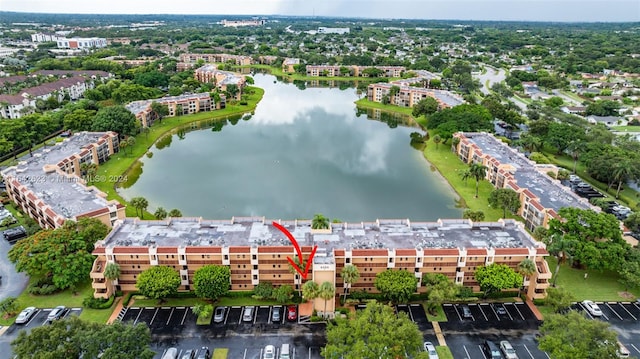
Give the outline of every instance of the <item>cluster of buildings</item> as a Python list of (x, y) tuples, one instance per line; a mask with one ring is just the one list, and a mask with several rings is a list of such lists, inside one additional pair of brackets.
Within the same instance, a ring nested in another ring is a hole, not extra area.
[(232, 85), (237, 86), (238, 91), (236, 95), (237, 100), (241, 99), (241, 94), (246, 84), (244, 76), (236, 73), (217, 69), (216, 65), (212, 64), (207, 64), (195, 70), (194, 77), (199, 81), (205, 83), (212, 83), (221, 91), (227, 91), (227, 86)]
[(176, 66), (178, 71), (189, 69), (195, 67), (198, 61), (202, 60), (206, 63), (232, 63), (238, 66), (242, 66), (254, 64), (253, 58), (249, 56), (228, 54), (221, 53), (215, 54), (210, 54), (187, 53), (180, 55), (179, 61)]
[[(339, 275), (343, 267), (350, 264), (358, 266), (360, 278), (350, 289), (375, 293), (375, 275), (388, 269), (406, 270), (414, 274), (419, 280), (416, 290), (421, 292), (427, 291), (421, 280), (425, 273), (441, 273), (460, 285), (480, 289), (474, 277), (476, 268), (494, 263), (505, 264), (515, 269), (524, 258), (536, 262), (536, 272), (521, 283), (531, 298), (543, 298), (552, 275), (544, 259), (548, 253), (543, 244), (534, 240), (521, 223), (514, 220), (474, 223), (468, 220), (439, 220), (435, 222), (414, 222), (404, 219), (380, 219), (370, 222), (331, 224), (328, 229), (312, 229), (311, 220), (276, 220), (279, 224), (288, 229), (300, 245), (304, 259), (317, 246), (308, 279), (321, 283), (328, 280), (336, 286), (338, 294), (350, 290)], [(199, 267), (212, 264), (228, 266), (231, 271), (231, 290), (252, 290), (258, 283), (268, 281), (277, 286), (287, 284), (298, 290), (303, 283), (300, 277), (291, 273), (287, 258), (295, 256), (296, 252), (290, 241), (264, 217), (235, 217), (228, 220), (207, 220), (200, 218), (171, 218), (163, 220), (143, 220), (129, 218), (116, 222), (110, 234), (96, 245), (93, 254), (97, 256), (91, 274), (96, 297), (107, 297), (117, 290), (127, 291), (134, 290), (137, 276), (150, 266), (161, 265), (172, 267), (181, 274), (181, 291), (193, 290), (193, 275)], [(105, 278), (104, 271), (108, 263), (118, 263), (122, 272), (119, 279), (112, 281)]]
[(59, 49), (66, 49), (85, 50), (97, 48), (103, 48), (107, 46), (107, 40), (104, 38), (95, 37), (83, 38), (80, 37), (68, 38), (63, 35), (53, 34), (35, 33), (37, 34), (31, 34), (31, 39), (33, 43), (48, 42), (56, 42)]
[(221, 24), (225, 27), (234, 27), (255, 26), (261, 26), (265, 24), (267, 20), (261, 19), (252, 19), (250, 20), (223, 20), (219, 23)]
[(458, 133), (453, 136), (460, 139), (455, 151), (461, 161), (468, 163), (478, 163), (487, 167), (486, 179), (496, 188), (510, 188), (519, 194), (521, 206), (516, 213), (525, 220), (525, 227), (531, 231), (540, 226), (547, 227), (549, 221), (553, 218), (559, 218), (558, 211), (564, 207), (571, 207), (601, 211), (596, 207), (591, 205), (588, 200), (577, 195), (570, 188), (563, 185), (557, 180), (550, 177), (547, 173), (552, 172), (557, 174), (558, 168), (552, 165), (540, 165), (528, 159), (523, 155), (488, 133)]
[[(428, 97), (434, 98), (439, 103), (439, 109), (450, 108), (464, 103), (464, 99), (460, 96), (450, 91), (411, 86), (406, 84), (406, 80), (388, 83), (380, 83), (370, 84), (367, 89), (367, 100), (382, 103), (388, 98), (390, 104), (405, 107), (412, 107), (420, 101)], [(392, 88), (398, 89), (394, 96), (392, 94)]]
[(152, 103), (155, 102), (167, 106), (169, 117), (196, 113), (205, 111), (209, 111), (226, 107), (226, 100), (224, 95), (220, 95), (221, 100), (217, 104), (208, 92), (202, 93), (186, 94), (175, 96), (170, 96), (154, 99), (135, 101), (130, 103), (125, 106), (129, 111), (133, 113), (140, 123), (142, 127), (150, 127), (158, 118), (158, 114), (152, 110)]
[[(13, 95), (7, 94), (0, 95), (0, 118), (12, 119), (19, 118), (34, 111), (36, 107), (36, 101), (41, 100), (46, 100), (50, 97), (55, 96), (60, 103), (67, 95), (71, 100), (76, 100), (82, 97), (86, 90), (94, 88), (96, 80), (100, 80), (111, 76), (109, 73), (101, 71), (84, 71), (44, 70), (36, 73), (35, 75), (54, 76), (60, 76), (59, 80), (43, 83), (37, 86), (23, 89), (18, 93)], [(13, 83), (26, 80), (26, 76), (13, 76), (0, 79), (1, 84)]]
[[(380, 77), (392, 78), (393, 77), (401, 77), (407, 69), (403, 66), (368, 66), (346, 65), (307, 65), (306, 70), (307, 76), (318, 77), (331, 77), (342, 76), (365, 77), (369, 77), (367, 69), (376, 69), (381, 71)], [(347, 69), (349, 73), (341, 73)]]
[[(92, 163), (98, 165), (106, 161), (110, 156), (119, 151), (118, 135), (112, 132), (102, 133), (81, 132), (51, 146), (42, 148), (19, 159), (18, 164), (5, 169), (0, 172), (4, 180), (9, 198), (25, 213), (36, 221), (43, 228), (59, 228), (68, 220), (76, 220), (83, 217), (96, 218), (111, 227), (117, 219), (125, 219), (125, 207), (116, 200), (107, 200), (107, 195), (93, 186), (88, 186), (82, 178), (82, 165)], [(112, 178), (97, 176), (93, 180), (116, 182)]]

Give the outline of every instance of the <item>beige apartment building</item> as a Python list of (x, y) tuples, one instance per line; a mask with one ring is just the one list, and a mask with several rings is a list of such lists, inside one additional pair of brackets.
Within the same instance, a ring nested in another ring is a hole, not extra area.
[(180, 62), (187, 63), (195, 63), (199, 60), (202, 60), (206, 63), (226, 63), (230, 62), (236, 65), (240, 66), (249, 65), (253, 64), (253, 59), (249, 56), (229, 54), (220, 53), (216, 54), (206, 54), (187, 53), (180, 55)]
[(370, 84), (367, 89), (367, 100), (381, 103), (386, 96), (390, 96), (391, 88), (396, 87), (400, 90), (391, 98), (389, 98), (390, 104), (405, 107), (412, 107), (420, 101), (428, 97), (434, 98), (438, 102), (440, 109), (454, 107), (465, 102), (462, 97), (449, 91), (410, 86), (406, 85), (402, 80), (397, 83), (380, 83)]
[(517, 192), (520, 196), (521, 207), (517, 212), (525, 221), (526, 228), (532, 231), (539, 226), (547, 227), (549, 221), (553, 218), (559, 218), (558, 211), (564, 207), (576, 207), (582, 209), (589, 209), (600, 212), (599, 208), (593, 206), (585, 199), (577, 195), (569, 188), (563, 185), (557, 180), (550, 177), (547, 173), (559, 171), (556, 166), (546, 164), (538, 165), (492, 135), (487, 133), (457, 133), (453, 135), (461, 140), (454, 149), (461, 161), (468, 163), (480, 163), (488, 168), (486, 179), (497, 188), (510, 188)]
[[(537, 264), (537, 272), (532, 276), (524, 279), (522, 285), (530, 298), (544, 298), (551, 274), (544, 258), (548, 254), (543, 244), (534, 240), (519, 222), (510, 219), (493, 222), (472, 222), (468, 220), (440, 220), (436, 222), (412, 222), (408, 220), (380, 220), (372, 222), (332, 224), (328, 230), (313, 230), (309, 220), (276, 221), (290, 231), (300, 245), (304, 258), (310, 254), (314, 246), (318, 246), (307, 280), (313, 280), (320, 284), (328, 280), (336, 286), (336, 295), (353, 290), (376, 292), (374, 285), (375, 275), (387, 269), (411, 271), (420, 280), (424, 273), (442, 273), (458, 284), (480, 290), (473, 275), (478, 267), (495, 263), (502, 263), (514, 268), (526, 257)], [(287, 257), (292, 257), (297, 253), (289, 240), (264, 217), (235, 217), (229, 220), (207, 220), (200, 218), (170, 218), (163, 221), (128, 218), (117, 222), (108, 236), (96, 244), (93, 254), (97, 256), (91, 274), (95, 296), (106, 298), (117, 290), (134, 291), (138, 274), (151, 266), (162, 265), (173, 267), (182, 276), (181, 291), (193, 290), (193, 276), (196, 270), (206, 264), (227, 265), (231, 271), (230, 289), (236, 291), (251, 290), (260, 282), (268, 281), (277, 286), (287, 284), (298, 290), (304, 281), (290, 271)], [(340, 270), (347, 264), (357, 265), (361, 278), (349, 290), (340, 277)], [(108, 263), (119, 263), (121, 271), (121, 277), (113, 282), (104, 278), (104, 269)], [(324, 310), (324, 302), (316, 299), (316, 309)], [(416, 291), (423, 292), (427, 289), (419, 282)], [(333, 312), (332, 300), (327, 308)]]
[(210, 111), (226, 107), (226, 99), (224, 95), (221, 95), (221, 99), (219, 103), (215, 103), (210, 94), (206, 92), (203, 93), (189, 94), (174, 96), (167, 96), (162, 98), (147, 100), (133, 101), (125, 106), (129, 111), (133, 113), (138, 120), (142, 127), (150, 127), (157, 119), (157, 114), (151, 110), (151, 104), (155, 102), (166, 105), (169, 111), (168, 116), (170, 117), (196, 113), (206, 111)]
[(245, 77), (239, 74), (233, 72), (218, 70), (216, 66), (212, 64), (208, 64), (196, 69), (194, 73), (194, 77), (201, 82), (214, 84), (220, 91), (227, 91), (227, 85), (233, 85), (237, 86), (238, 90), (236, 97), (236, 100), (240, 100), (242, 92), (246, 84)]
[[(115, 132), (99, 133), (82, 132), (73, 135), (63, 141), (33, 152), (33, 156), (26, 155), (20, 158), (17, 165), (9, 167), (0, 172), (5, 180), (7, 193), (12, 201), (43, 228), (55, 229), (62, 226), (65, 221), (86, 217), (97, 218), (110, 227), (116, 220), (125, 218), (125, 207), (116, 200), (107, 200), (107, 195), (93, 186), (88, 186), (81, 177), (81, 166), (86, 163), (101, 164), (119, 150), (118, 136)], [(114, 183), (119, 179), (96, 175), (93, 181), (110, 181)]]
[[(307, 76), (318, 77), (335, 77), (342, 76), (365, 77), (369, 77), (363, 70), (374, 68), (381, 70), (383, 72), (381, 77), (391, 78), (394, 77), (401, 77), (406, 70), (406, 68), (402, 66), (368, 66), (346, 65), (307, 65), (306, 68)], [(342, 74), (340, 69), (347, 69), (349, 73)]]
[(301, 63), (299, 58), (286, 58), (283, 60), (282, 67), (282, 71), (286, 73), (293, 73), (297, 70), (296, 69), (295, 67)]

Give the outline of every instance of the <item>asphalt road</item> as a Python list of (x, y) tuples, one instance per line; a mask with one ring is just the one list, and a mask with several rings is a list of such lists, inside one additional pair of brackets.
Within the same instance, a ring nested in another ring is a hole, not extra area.
[(8, 252), (12, 246), (4, 238), (0, 231), (0, 275), (2, 279), (0, 286), (0, 301), (8, 297), (17, 297), (25, 289), (28, 284), (28, 277), (23, 273), (16, 272), (14, 265), (8, 260)]
[[(496, 69), (489, 66), (485, 66), (486, 73), (482, 74), (483, 73), (473, 76), (480, 81), (481, 85), (480, 89), (482, 93), (486, 95), (490, 93), (490, 88), (494, 83), (498, 83), (504, 81), (506, 77), (506, 71), (503, 69)], [(488, 79), (489, 83), (489, 89), (486, 85)]]

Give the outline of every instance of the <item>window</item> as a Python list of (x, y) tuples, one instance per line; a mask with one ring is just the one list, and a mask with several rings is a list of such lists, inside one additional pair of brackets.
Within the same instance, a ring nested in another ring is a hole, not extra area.
[(258, 265), (253, 265), (253, 269), (256, 270), (258, 269)]
[(258, 275), (253, 275), (253, 280), (257, 280), (258, 279)]
[(257, 255), (253, 254), (255, 255), (252, 255), (252, 260), (256, 260), (257, 259)]
[(348, 265), (349, 264), (351, 263), (351, 258), (346, 258), (345, 261)]
[(229, 260), (229, 256), (228, 255), (224, 255), (224, 260)]

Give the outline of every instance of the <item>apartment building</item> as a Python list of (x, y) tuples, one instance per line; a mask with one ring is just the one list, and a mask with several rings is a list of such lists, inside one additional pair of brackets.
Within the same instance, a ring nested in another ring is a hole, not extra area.
[(180, 62), (187, 63), (195, 63), (199, 60), (202, 60), (206, 63), (226, 63), (230, 62), (236, 65), (240, 66), (249, 65), (253, 64), (253, 60), (250, 56), (227, 54), (220, 53), (218, 54), (204, 54), (187, 53), (180, 55)]
[(295, 67), (301, 63), (299, 58), (286, 58), (283, 60), (282, 67), (282, 71), (286, 73), (293, 73), (297, 70), (296, 69)]
[[(370, 84), (367, 89), (367, 100), (375, 102), (382, 102), (385, 97), (389, 98), (389, 103), (399, 106), (408, 107), (412, 107), (421, 100), (429, 97), (433, 98), (438, 102), (440, 109), (454, 107), (464, 103), (464, 99), (460, 96), (449, 91), (443, 90), (424, 88), (405, 85), (399, 83), (393, 82), (391, 83), (380, 83)], [(399, 91), (391, 98), (389, 97), (392, 87), (399, 87)]]
[(221, 91), (227, 91), (227, 85), (236, 85), (238, 89), (238, 92), (236, 96), (236, 100), (240, 100), (242, 92), (246, 83), (244, 76), (239, 74), (227, 71), (218, 70), (216, 66), (212, 64), (207, 64), (195, 70), (194, 76), (198, 81), (213, 84)]
[(318, 27), (317, 32), (319, 34), (346, 34), (350, 33), (350, 28), (343, 28), (323, 27)]
[(46, 42), (52, 42), (57, 41), (60, 39), (64, 39), (65, 37), (66, 36), (55, 34), (35, 33), (36, 34), (31, 34), (31, 41), (35, 43)]
[[(331, 224), (330, 229), (314, 230), (309, 220), (276, 221), (288, 229), (297, 240), (305, 258), (317, 247), (308, 278), (319, 283), (329, 280), (336, 285), (338, 295), (350, 290), (338, 275), (345, 265), (352, 264), (358, 267), (361, 277), (351, 288), (376, 293), (374, 282), (376, 274), (388, 269), (410, 271), (420, 280), (425, 273), (442, 273), (458, 284), (479, 290), (473, 274), (478, 267), (500, 262), (514, 268), (526, 257), (537, 264), (537, 272), (529, 278), (524, 278), (523, 285), (531, 298), (543, 298), (551, 275), (544, 257), (548, 254), (543, 244), (534, 240), (518, 221), (507, 219), (494, 222), (472, 222), (468, 220), (440, 220), (436, 222), (412, 222), (408, 220), (378, 220), (370, 222)], [(208, 264), (229, 266), (231, 273), (230, 290), (252, 290), (258, 283), (268, 281), (277, 286), (287, 284), (297, 289), (304, 283), (300, 276), (291, 273), (287, 259), (297, 254), (290, 241), (264, 217), (235, 217), (228, 220), (207, 220), (200, 218), (170, 218), (163, 221), (128, 218), (117, 222), (108, 236), (96, 244), (93, 254), (97, 256), (91, 273), (95, 297), (108, 297), (117, 290), (132, 291), (140, 273), (151, 266), (162, 265), (173, 267), (181, 276), (180, 291), (193, 290), (193, 275), (198, 268)], [(108, 263), (119, 263), (121, 271), (120, 279), (112, 281), (105, 279), (104, 270)], [(415, 290), (423, 293), (426, 289), (420, 282)], [(323, 303), (315, 308), (323, 310)]]
[(492, 183), (496, 188), (509, 188), (519, 193), (521, 206), (517, 214), (524, 218), (526, 228), (532, 231), (539, 226), (547, 227), (550, 219), (559, 218), (558, 211), (564, 207), (574, 207), (582, 209), (589, 209), (600, 212), (599, 208), (593, 206), (585, 199), (577, 195), (569, 188), (549, 176), (548, 171), (557, 173), (558, 167), (546, 164), (539, 165), (528, 159), (523, 155), (488, 133), (457, 133), (453, 135), (461, 140), (455, 149), (459, 159), (466, 163), (480, 163), (488, 168), (486, 179)]
[(96, 48), (103, 48), (107, 46), (107, 40), (104, 38), (93, 37), (89, 38), (63, 38), (65, 37), (56, 39), (58, 49), (71, 49), (86, 50)]
[[(307, 65), (306, 70), (307, 76), (318, 77), (331, 77), (344, 76), (365, 77), (369, 77), (365, 71), (366, 69), (375, 68), (383, 71), (382, 76), (380, 76), (389, 78), (394, 77), (401, 77), (406, 70), (406, 68), (402, 66), (372, 66), (342, 65)], [(343, 74), (341, 69), (347, 69), (349, 72)]]
[(72, 76), (74, 77), (65, 78), (52, 82), (44, 83), (38, 86), (28, 88), (21, 90), (19, 94), (11, 95), (5, 94), (0, 96), (0, 117), (11, 119), (19, 118), (26, 114), (33, 112), (36, 109), (36, 100), (45, 100), (52, 96), (56, 96), (59, 102), (63, 100), (66, 94), (72, 100), (76, 100), (82, 97), (85, 91), (94, 87), (94, 81), (81, 76)]
[(168, 116), (170, 117), (196, 113), (205, 111), (209, 111), (226, 107), (226, 100), (224, 95), (221, 95), (221, 100), (217, 105), (208, 92), (203, 93), (189, 94), (185, 94), (177, 96), (170, 96), (154, 99), (135, 101), (130, 103), (125, 106), (129, 111), (133, 113), (140, 123), (142, 127), (151, 127), (158, 117), (156, 113), (152, 111), (151, 106), (153, 102), (167, 105), (169, 111)]
[(225, 27), (234, 27), (255, 26), (261, 26), (265, 24), (266, 20), (257, 19), (254, 19), (250, 20), (222, 20), (220, 23)]
[[(93, 186), (88, 186), (81, 177), (81, 166), (85, 163), (103, 164), (113, 154), (118, 152), (119, 148), (118, 136), (115, 132), (99, 133), (82, 132), (73, 135), (54, 145), (34, 151), (32, 156), (28, 155), (20, 158), (17, 165), (6, 168), (0, 172), (5, 181), (7, 192), (11, 200), (43, 228), (57, 228), (63, 225), (65, 221), (86, 217), (97, 218), (110, 227), (116, 220), (125, 218), (125, 207), (115, 200), (107, 200), (107, 195)], [(113, 178), (97, 175), (93, 180), (116, 182)]]

